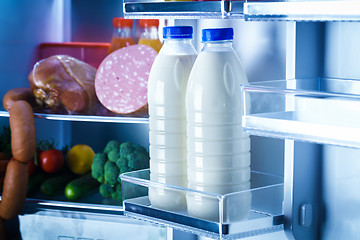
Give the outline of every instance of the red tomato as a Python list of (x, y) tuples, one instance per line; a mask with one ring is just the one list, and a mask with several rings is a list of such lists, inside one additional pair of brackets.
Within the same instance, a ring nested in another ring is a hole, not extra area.
[(37, 167), (34, 162), (34, 159), (32, 159), (28, 161), (28, 172), (29, 176), (32, 176), (35, 172)]
[(61, 151), (56, 149), (51, 149), (49, 150), (48, 150), (41, 152), (39, 160), (40, 160), (39, 163), (42, 170), (48, 173), (53, 173), (58, 171), (63, 167), (64, 163), (64, 157)]

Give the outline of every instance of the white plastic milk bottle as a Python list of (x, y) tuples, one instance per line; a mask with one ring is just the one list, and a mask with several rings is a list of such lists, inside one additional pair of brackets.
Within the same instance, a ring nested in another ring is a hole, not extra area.
[[(233, 28), (219, 28), (215, 29), (202, 29), (202, 41), (204, 45), (195, 62), (190, 74), (186, 96), (187, 132), (188, 138), (187, 142), (188, 154), (188, 188), (215, 194), (226, 194), (250, 189), (250, 137), (244, 133), (241, 125), (243, 108), (240, 90), (240, 85), (248, 83), (246, 75), (239, 58), (232, 47), (233, 35)], [(234, 221), (243, 219), (248, 215), (251, 203), (251, 193), (246, 190), (244, 194), (240, 194), (221, 200), (215, 197), (211, 198), (199, 193), (187, 193), (187, 207), (189, 215), (213, 221), (220, 221), (219, 217), (222, 216), (221, 221)], [(222, 207), (223, 214), (219, 214), (219, 202)]]
[[(174, 27), (163, 27), (163, 34), (164, 44), (154, 62), (149, 75), (148, 86), (149, 123), (150, 159), (150, 180), (168, 185), (173, 185), (181, 187), (187, 187), (186, 121), (185, 102), (186, 89), (189, 75), (197, 55), (197, 53), (191, 42), (193, 34), (193, 30), (191, 26), (178, 26)], [(186, 198), (184, 192), (169, 189), (164, 186), (151, 186), (149, 189), (149, 198), (152, 206), (167, 210), (186, 210)]]

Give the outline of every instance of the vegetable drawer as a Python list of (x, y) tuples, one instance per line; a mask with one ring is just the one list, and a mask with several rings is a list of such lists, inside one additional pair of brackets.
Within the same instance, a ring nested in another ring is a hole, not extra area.
[[(252, 172), (250, 189), (229, 194), (220, 195), (174, 186), (164, 184), (158, 182), (150, 181), (150, 169), (121, 174), (120, 176), (122, 183), (124, 204), (124, 214), (131, 217), (171, 227), (196, 234), (218, 239), (235, 239), (282, 230), (283, 226), (282, 204), (283, 198), (283, 178), (256, 172)], [(187, 201), (187, 208), (180, 210), (165, 210), (152, 206), (150, 193), (152, 189), (167, 192), (167, 197), (178, 195), (183, 195)], [(188, 209), (195, 208), (201, 209), (202, 205), (196, 205), (193, 199), (197, 199), (203, 201), (205, 212), (212, 216), (216, 216), (216, 219), (201, 218), (188, 213)]]
[(244, 129), (248, 134), (269, 137), (291, 139), (318, 143), (360, 148), (360, 94), (360, 80), (349, 79), (317, 78), (319, 79), (293, 79), (253, 83), (247, 86), (242, 86), (242, 95), (244, 104), (243, 125)]

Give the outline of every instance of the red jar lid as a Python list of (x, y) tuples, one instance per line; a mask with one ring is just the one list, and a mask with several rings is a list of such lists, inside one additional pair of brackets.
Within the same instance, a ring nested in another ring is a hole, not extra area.
[(113, 20), (113, 27), (118, 27), (116, 28), (123, 27), (132, 27), (133, 25), (133, 20), (131, 19), (126, 19), (122, 17), (114, 17)]
[(158, 27), (159, 25), (159, 20), (157, 19), (140, 19), (139, 24), (141, 25), (139, 26), (143, 28), (148, 27)]

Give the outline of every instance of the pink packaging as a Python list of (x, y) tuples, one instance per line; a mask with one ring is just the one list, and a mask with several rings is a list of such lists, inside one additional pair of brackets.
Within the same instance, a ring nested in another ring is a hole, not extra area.
[(44, 43), (40, 44), (40, 59), (47, 58), (54, 55), (68, 55), (85, 62), (91, 65), (97, 69), (102, 61), (107, 55), (108, 49), (110, 45), (109, 43), (87, 42), (64, 42), (62, 43)]

